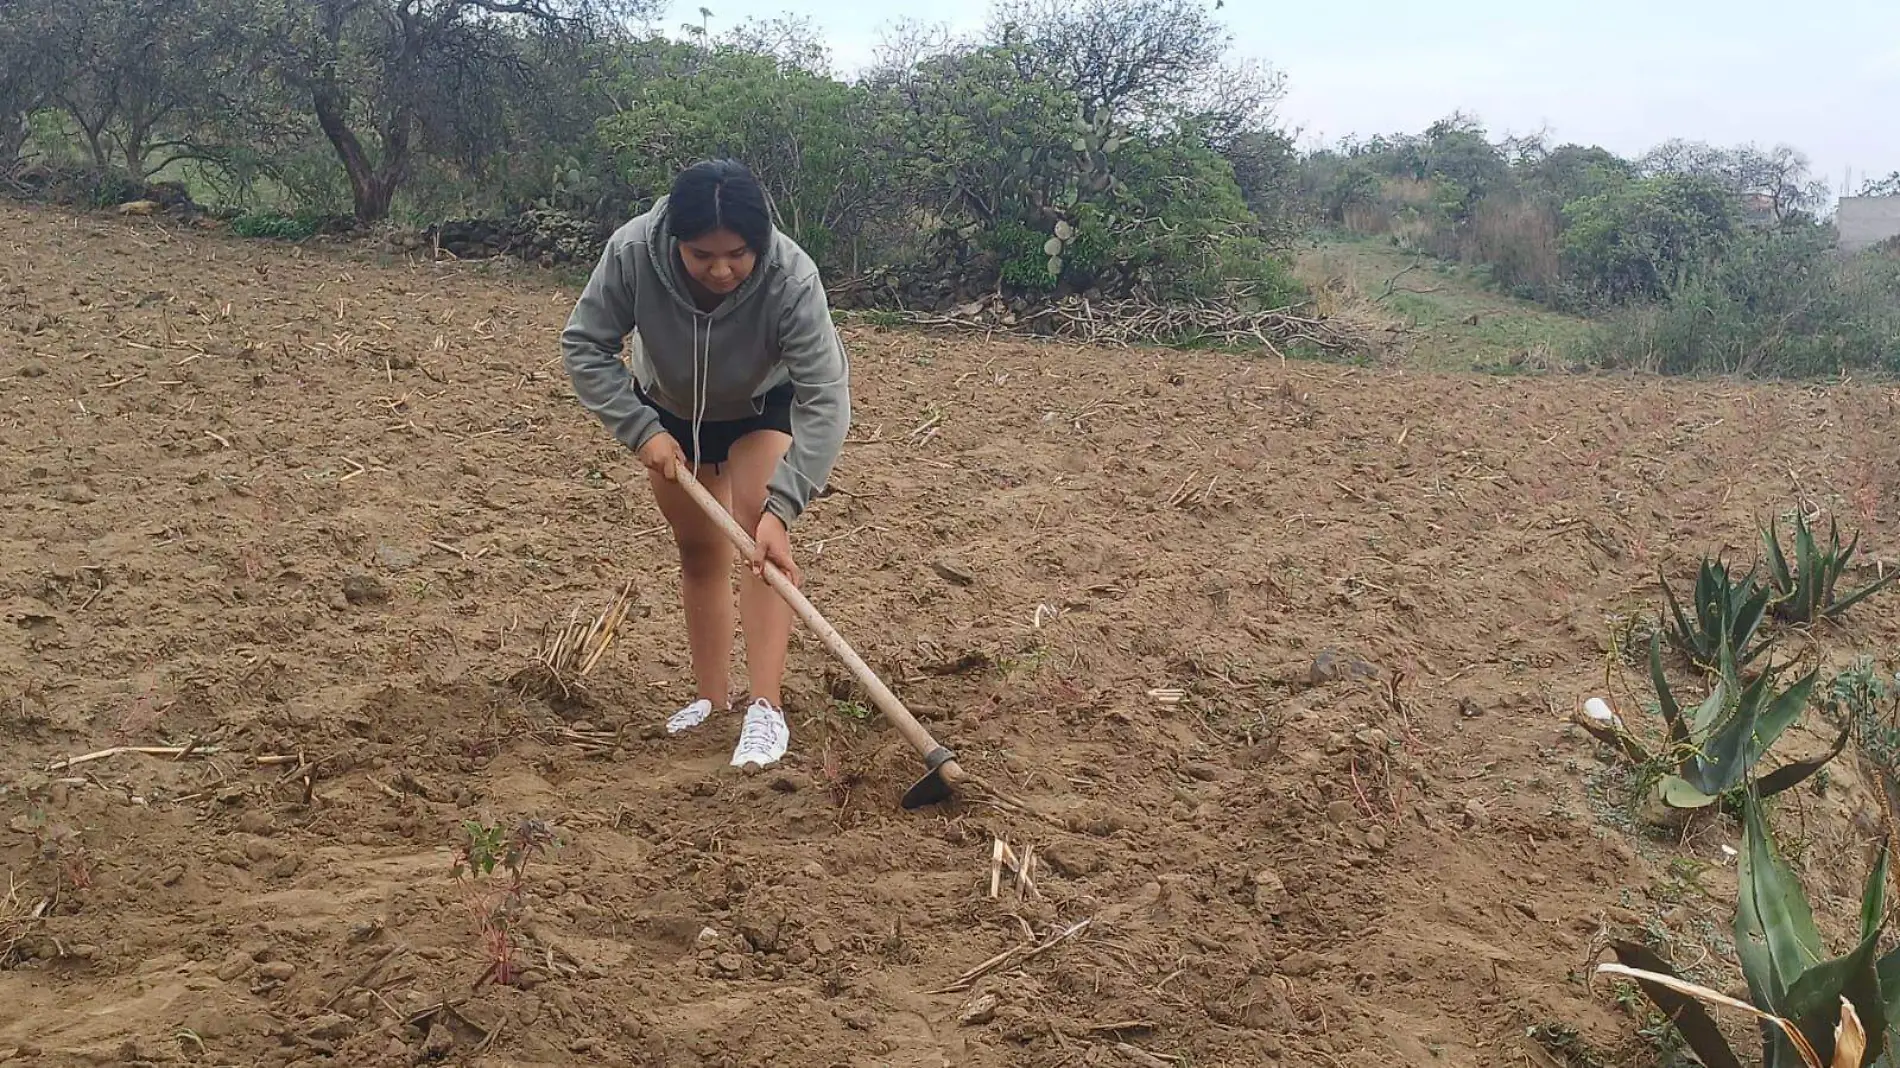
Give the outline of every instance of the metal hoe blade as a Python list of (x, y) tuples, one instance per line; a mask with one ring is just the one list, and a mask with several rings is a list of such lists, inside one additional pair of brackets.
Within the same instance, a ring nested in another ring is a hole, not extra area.
[(901, 804), (904, 809), (912, 810), (940, 803), (950, 799), (954, 793), (954, 789), (944, 776), (942, 766), (955, 760), (955, 753), (939, 745), (923, 759), (929, 771), (908, 789), (903, 796)]

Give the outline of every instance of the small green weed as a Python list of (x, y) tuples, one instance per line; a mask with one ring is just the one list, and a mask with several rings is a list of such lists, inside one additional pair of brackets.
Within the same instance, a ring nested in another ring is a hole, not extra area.
[[(463, 840), (451, 870), (451, 877), (462, 886), (464, 904), (477, 924), (488, 966), (475, 982), (476, 988), (491, 979), (499, 985), (510, 985), (516, 976), (513, 924), (519, 915), (526, 867), (531, 859), (559, 845), (558, 837), (543, 820), (526, 818), (511, 830), (504, 824), (487, 825), (477, 821), (464, 821)], [(489, 881), (498, 867), (508, 876), (499, 888)]]

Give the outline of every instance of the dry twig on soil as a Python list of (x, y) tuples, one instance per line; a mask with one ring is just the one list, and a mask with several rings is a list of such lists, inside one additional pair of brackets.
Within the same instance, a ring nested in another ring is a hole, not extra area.
[(1045, 955), (1084, 932), (1093, 922), (1092, 918), (1085, 918), (1032, 946), (1017, 946), (991, 958), (967, 972), (951, 985), (930, 992), (933, 996), (967, 991), (979, 979), (994, 972), (1018, 969)]
[(997, 837), (993, 842), (989, 895), (993, 901), (1000, 897), (1003, 873), (1006, 869), (1014, 878), (1018, 900), (1041, 898), (1040, 890), (1035, 886), (1036, 856), (1034, 847), (1029, 847), (1020, 857), (1007, 842)]
[(30, 908), (19, 896), (20, 885), (9, 872), (8, 889), (4, 897), (0, 897), (0, 966), (4, 966), (12, 960), (31, 928), (38, 923), (48, 907), (48, 901), (42, 900)]
[(218, 747), (193, 744), (182, 747), (157, 747), (119, 746), (53, 762), (48, 767), (47, 771), (62, 771), (75, 766), (124, 754), (135, 754), (170, 757), (176, 760), (191, 756), (207, 756), (221, 752)]

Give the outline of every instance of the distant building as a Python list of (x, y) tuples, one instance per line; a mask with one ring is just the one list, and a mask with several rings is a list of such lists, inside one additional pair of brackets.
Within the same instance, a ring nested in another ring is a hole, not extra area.
[(1842, 251), (1856, 252), (1900, 236), (1900, 195), (1872, 197), (1841, 197), (1838, 203), (1835, 220), (1839, 236), (1838, 245)]
[(1773, 195), (1761, 193), (1745, 193), (1740, 198), (1740, 208), (1744, 223), (1757, 226), (1770, 226), (1779, 221), (1778, 205)]

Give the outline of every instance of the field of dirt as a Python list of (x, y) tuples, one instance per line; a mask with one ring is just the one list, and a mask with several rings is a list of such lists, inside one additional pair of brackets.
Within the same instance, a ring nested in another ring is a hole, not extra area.
[[(1753, 553), (1755, 522), (1793, 505), (1837, 513), (1878, 561), (1900, 552), (1900, 391), (1872, 385), (1753, 387), (1613, 378), (1448, 376), (1185, 353), (1092, 350), (850, 327), (857, 420), (831, 492), (793, 533), (812, 599), (970, 768), (1031, 812), (981, 800), (907, 813), (895, 803), (918, 765), (813, 639), (794, 639), (791, 757), (757, 778), (726, 767), (737, 717), (670, 739), (658, 724), (691, 693), (674, 558), (637, 466), (570, 397), (556, 339), (576, 290), (532, 269), (397, 261), (358, 249), (243, 242), (158, 221), (0, 209), (0, 892), (0, 1063), (886, 1066), (1633, 1065), (1658, 1063), (1637, 1003), (1589, 974), (1605, 935), (1670, 939), (1676, 956), (1728, 981), (1731, 819), (1644, 831), (1608, 755), (1567, 722), (1584, 697), (1605, 692), (1647, 730), (1640, 679), (1614, 637), (1657, 611), (1656, 569), (1682, 581), (1702, 551)], [(512, 827), (542, 819), (558, 841), (526, 865), (509, 985), (480, 981), (492, 960), (472, 890), (451, 875), (465, 820)], [(1874, 809), (1848, 761), (1793, 801), (1820, 913), (1849, 920)], [(598, 612), (630, 581), (636, 604), (615, 645), (567, 700), (522, 685), (544, 625)], [(1826, 638), (1831, 658), (1895, 649), (1894, 602), (1875, 601)], [(1031, 888), (991, 882), (994, 839), (1036, 856)], [(1783, 748), (1820, 747), (1819, 722)]]

